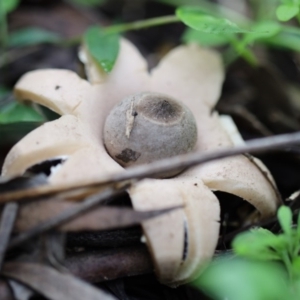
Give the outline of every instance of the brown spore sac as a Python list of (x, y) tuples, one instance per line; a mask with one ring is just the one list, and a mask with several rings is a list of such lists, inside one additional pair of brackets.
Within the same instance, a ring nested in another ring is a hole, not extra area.
[[(144, 92), (129, 96), (120, 101), (111, 111), (106, 119), (104, 129), (104, 143), (107, 151), (111, 157), (124, 167), (127, 167), (140, 164), (146, 164), (163, 159), (187, 153), (193, 150), (197, 140), (197, 128), (195, 119), (191, 111), (182, 103), (171, 97), (160, 93), (148, 92)], [(176, 170), (178, 171), (166, 174), (161, 177), (171, 177), (183, 170)]]

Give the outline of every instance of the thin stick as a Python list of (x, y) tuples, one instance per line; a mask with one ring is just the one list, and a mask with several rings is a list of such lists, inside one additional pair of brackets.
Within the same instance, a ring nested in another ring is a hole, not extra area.
[(9, 240), (11, 235), (18, 210), (18, 204), (14, 202), (10, 202), (12, 203), (7, 203), (4, 207), (1, 217), (0, 230), (0, 271), (1, 269), (4, 258), (8, 245)]
[[(107, 200), (117, 196), (121, 194), (129, 186), (125, 186), (118, 189), (112, 188), (108, 188), (101, 192), (91, 196), (81, 203), (76, 207), (67, 210), (44, 222), (43, 222), (24, 232), (12, 239), (7, 248), (9, 249), (13, 248), (38, 235), (45, 232), (57, 227), (77, 217), (94, 208), (103, 202)], [(140, 215), (141, 220), (136, 222), (139, 223), (143, 220), (155, 217), (171, 211), (175, 209), (182, 208), (182, 206), (176, 206), (168, 208), (157, 210), (150, 211), (146, 211)]]
[(112, 183), (157, 176), (166, 172), (170, 172), (181, 168), (183, 169), (215, 160), (245, 153), (258, 153), (285, 148), (300, 143), (300, 132), (287, 134), (250, 140), (244, 145), (234, 147), (215, 151), (208, 153), (204, 153), (197, 152), (165, 159), (148, 164), (132, 167), (113, 175), (106, 177), (100, 176), (92, 181), (86, 181), (82, 180), (63, 185), (49, 186), (47, 185), (25, 190), (22, 190), (0, 194), (0, 203), (4, 203), (10, 201), (21, 201), (27, 198), (36, 198), (53, 194), (57, 194), (59, 192), (76, 191), (80, 192), (80, 190), (89, 187), (100, 187)]
[(104, 31), (107, 33), (119, 33), (131, 30), (138, 30), (147, 28), (155, 26), (164, 25), (177, 22), (181, 22), (179, 18), (175, 15), (171, 15), (169, 16), (165, 16), (159, 17), (128, 23), (119, 24), (110, 26), (105, 28)]
[(41, 224), (40, 224), (25, 232), (20, 234), (11, 240), (8, 246), (8, 250), (15, 247), (18, 246), (27, 240), (51, 229), (57, 226), (65, 223), (75, 218), (81, 214), (88, 211), (108, 199), (121, 193), (125, 189), (116, 190), (112, 188), (107, 188), (107, 189), (89, 197), (77, 207), (68, 210)]
[(243, 145), (207, 153), (202, 154), (198, 152), (170, 158), (151, 163), (150, 165), (142, 165), (126, 169), (125, 171), (112, 176), (107, 180), (110, 182), (119, 182), (131, 179), (139, 179), (147, 177), (152, 177), (171, 171), (183, 168), (182, 169), (209, 162), (215, 160), (242, 154), (247, 153), (258, 153), (285, 148), (300, 142), (300, 132), (295, 133), (279, 135), (271, 137), (268, 137), (250, 140)]
[[(7, 28), (7, 13), (5, 10), (4, 3), (5, 2), (1, 0), (0, 3), (0, 50), (5, 49), (5, 48), (7, 44), (8, 33)], [(0, 53), (2, 52), (1, 50)]]

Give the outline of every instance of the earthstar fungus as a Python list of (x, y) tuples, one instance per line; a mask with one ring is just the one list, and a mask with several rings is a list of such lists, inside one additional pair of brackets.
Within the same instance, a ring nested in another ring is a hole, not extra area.
[[(215, 112), (211, 112), (219, 97), (224, 75), (221, 60), (217, 53), (192, 45), (176, 47), (148, 74), (146, 62), (134, 46), (126, 40), (122, 38), (120, 53), (113, 70), (109, 75), (103, 73), (83, 47), (81, 57), (85, 64), (88, 80), (82, 79), (73, 72), (66, 70), (37, 70), (25, 74), (16, 85), (15, 90), (16, 97), (20, 100), (30, 100), (48, 107), (63, 116), (57, 120), (46, 123), (29, 134), (13, 147), (6, 159), (3, 168), (3, 175), (12, 176), (23, 174), (31, 166), (46, 160), (62, 156), (67, 158), (60, 168), (49, 176), (49, 184), (54, 185), (81, 180), (104, 179), (110, 174), (124, 170), (107, 152), (104, 143), (107, 138), (104, 127), (106, 119), (115, 105), (124, 99), (129, 99), (128, 104), (135, 95), (159, 95), (179, 101), (193, 113), (197, 129), (197, 140), (188, 150), (205, 152), (223, 147), (232, 147), (237, 141), (228, 132), (222, 118)], [(280, 201), (273, 179), (262, 163), (243, 155), (240, 155), (194, 167), (168, 179), (145, 179), (128, 190), (134, 208), (138, 210), (157, 209), (183, 204), (183, 208), (142, 223), (146, 240), (155, 264), (156, 274), (163, 283), (176, 285), (193, 279), (202, 263), (212, 257), (218, 239), (220, 212), (218, 199), (211, 190), (219, 190), (239, 196), (254, 206), (263, 218), (274, 214)], [(130, 122), (122, 125), (123, 135), (127, 138), (134, 134), (136, 124)], [(74, 230), (77, 220), (68, 226), (68, 230)], [(62, 201), (59, 205), (69, 206)], [(18, 230), (25, 230), (20, 225)]]
[[(133, 165), (150, 163), (165, 158), (187, 153), (194, 149), (197, 139), (197, 127), (195, 119), (191, 111), (183, 104), (163, 94), (157, 93), (146, 92), (129, 96), (117, 104), (110, 112), (106, 119), (104, 127), (104, 144), (110, 156), (124, 167), (128, 167)], [(165, 173), (163, 177), (170, 177), (175, 175), (182, 170), (178, 170), (171, 173)]]

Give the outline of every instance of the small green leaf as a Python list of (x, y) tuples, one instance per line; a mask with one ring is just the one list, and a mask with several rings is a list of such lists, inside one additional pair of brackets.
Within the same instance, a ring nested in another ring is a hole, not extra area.
[(250, 33), (246, 34), (246, 39), (248, 39), (248, 43), (256, 40), (262, 38), (268, 38), (274, 36), (279, 33), (282, 29), (281, 25), (276, 22), (270, 21), (263, 21), (254, 25), (252, 29), (253, 33)]
[(256, 41), (277, 35), (281, 30), (281, 26), (276, 22), (268, 21), (263, 21), (254, 25), (252, 29), (252, 32), (248, 33), (245, 34), (242, 40), (240, 40), (236, 46), (238, 53), (245, 58), (250, 57), (248, 52), (249, 50), (248, 46), (253, 44)]
[(20, 122), (43, 122), (44, 118), (35, 111), (35, 110), (28, 106), (17, 102), (12, 102), (8, 104), (1, 108), (0, 113), (0, 124), (6, 124)]
[(300, 2), (299, 1), (299, 0), (280, 0), (282, 4), (289, 5), (295, 4)]
[(294, 258), (292, 262), (292, 269), (294, 274), (296, 274), (296, 275), (300, 280), (300, 258), (299, 256), (295, 258)]
[(226, 19), (213, 17), (213, 16), (205, 14), (202, 10), (197, 7), (182, 6), (176, 9), (176, 14), (179, 19), (188, 26), (196, 30), (201, 31), (206, 33), (217, 34), (228, 34), (233, 33), (250, 32), (238, 27), (236, 24)]
[(235, 50), (236, 50), (239, 55), (240, 56), (247, 61), (250, 65), (255, 66), (259, 65), (256, 57), (253, 51), (249, 48), (241, 43), (236, 44), (238, 45), (234, 45)]
[(295, 297), (296, 298), (293, 298), (298, 300), (300, 293), (300, 284), (299, 269), (298, 272), (296, 272), (297, 279), (295, 281), (295, 279), (293, 280), (291, 289), (290, 289)]
[(229, 35), (213, 35), (208, 33), (202, 32), (189, 28), (188, 27), (182, 38), (183, 42), (188, 43), (194, 42), (199, 44), (203, 46), (213, 47), (216, 46), (221, 46), (229, 43), (230, 39)]
[(283, 267), (277, 263), (243, 259), (237, 257), (229, 259), (220, 259), (210, 265), (193, 284), (195, 286), (199, 288), (207, 294), (213, 299), (224, 300), (258, 300), (285, 299), (294, 300), (298, 298), (292, 297), (288, 287), (288, 280), (287, 275)]
[(238, 235), (234, 240), (232, 244), (235, 253), (245, 257), (263, 260), (279, 260), (282, 258), (278, 252), (287, 247), (288, 242), (285, 236), (281, 235), (275, 235), (268, 230), (261, 228), (253, 230)]
[(286, 235), (291, 236), (292, 232), (292, 227), (291, 229), (292, 223), (292, 212), (290, 208), (286, 206), (281, 206), (278, 211), (277, 214), (278, 219), (282, 229)]
[(71, 0), (71, 2), (73, 2), (75, 4), (88, 7), (100, 6), (106, 2), (108, 0)]
[(110, 72), (114, 65), (118, 55), (119, 49), (119, 35), (111, 33), (105, 33), (99, 26), (95, 26), (90, 28), (85, 32), (84, 37), (85, 43), (91, 55), (102, 68), (106, 72)]
[[(1, 0), (0, 1), (2, 1), (2, 7), (4, 11), (5, 14), (9, 13), (16, 9), (20, 2), (20, 0)], [(1, 9), (1, 5), (0, 3), (0, 7)]]
[(298, 213), (297, 223), (296, 234), (298, 240), (300, 243), (300, 213)]
[(38, 44), (43, 43), (53, 43), (57, 42), (61, 40), (61, 37), (57, 34), (43, 29), (32, 27), (28, 27), (30, 28), (26, 28), (10, 33), (10, 34), (8, 38), (8, 45), (11, 47), (20, 47)]
[(276, 13), (277, 17), (279, 20), (284, 22), (289, 20), (295, 16), (299, 13), (299, 5), (297, 4), (285, 4), (281, 5), (277, 8)]
[(261, 39), (260, 40), (261, 42), (270, 46), (281, 48), (289, 49), (290, 50), (300, 52), (300, 29), (296, 27), (286, 26), (282, 26), (281, 31), (276, 35), (269, 38)]

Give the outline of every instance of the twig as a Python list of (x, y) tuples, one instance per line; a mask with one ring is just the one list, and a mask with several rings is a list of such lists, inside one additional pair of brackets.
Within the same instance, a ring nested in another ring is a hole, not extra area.
[(243, 145), (215, 151), (208, 153), (202, 153), (196, 152), (157, 161), (150, 164), (146, 164), (129, 168), (123, 171), (108, 177), (100, 177), (91, 182), (82, 180), (59, 186), (47, 186), (47, 185), (36, 188), (11, 192), (0, 194), (0, 203), (4, 203), (10, 201), (19, 201), (30, 198), (35, 198), (55, 194), (59, 192), (76, 191), (80, 192), (80, 190), (89, 187), (100, 187), (112, 183), (123, 182), (123, 181), (140, 179), (148, 177), (154, 177), (167, 172), (171, 172), (175, 170), (182, 169), (209, 162), (218, 159), (229, 157), (246, 153), (260, 153), (268, 151), (282, 149), (295, 144), (300, 143), (300, 132), (287, 134), (250, 140)]
[(70, 232), (67, 235), (66, 243), (66, 247), (71, 249), (75, 247), (92, 248), (111, 248), (126, 247), (134, 245), (139, 244), (141, 239), (142, 234), (142, 230), (139, 225), (134, 227), (127, 228), (108, 230), (98, 231)]
[(235, 115), (247, 122), (253, 128), (257, 131), (263, 136), (272, 136), (274, 135), (261, 121), (257, 119), (255, 115), (254, 115), (244, 107), (241, 105), (234, 105), (229, 107), (228, 105), (220, 105), (218, 108), (218, 112), (231, 115)]
[(145, 274), (153, 272), (153, 264), (149, 253), (147, 249), (144, 245), (130, 247), (116, 248), (94, 252), (94, 251), (90, 253), (86, 252), (69, 257), (68, 256), (64, 262), (64, 266), (74, 275), (89, 282), (99, 282), (118, 278)]
[(196, 165), (206, 163), (218, 159), (229, 157), (246, 153), (259, 153), (282, 148), (285, 148), (300, 142), (300, 132), (287, 134), (250, 140), (243, 145), (237, 146), (233, 148), (224, 149), (208, 153), (202, 154), (198, 152), (174, 157), (154, 162), (151, 164), (138, 166), (129, 168), (122, 172), (111, 176), (107, 181), (110, 182), (119, 182), (131, 179), (139, 179), (147, 177), (152, 177), (179, 169), (185, 169)]
[[(106, 250), (87, 252), (67, 257), (64, 262), (64, 266), (75, 276), (89, 282), (96, 283), (119, 278), (152, 273), (153, 271), (153, 264), (149, 253), (147, 249), (144, 245), (140, 245), (140, 246), (117, 248)], [(12, 300), (10, 289), (5, 281), (0, 281), (0, 300)], [(4, 269), (10, 265), (10, 261), (4, 265)]]
[(4, 207), (1, 218), (0, 229), (0, 270), (1, 270), (6, 250), (7, 250), (8, 243), (11, 235), (18, 210), (18, 204), (14, 202), (10, 202), (12, 203), (7, 203)]
[(27, 231), (18, 235), (17, 237), (13, 238), (9, 244), (8, 249), (18, 246), (27, 240), (31, 238), (49, 230), (57, 226), (65, 223), (75, 218), (81, 214), (88, 211), (101, 203), (114, 196), (119, 195), (123, 190), (124, 192), (125, 186), (121, 189), (117, 190), (112, 188), (108, 188), (101, 192), (96, 194), (89, 197), (77, 207), (68, 210), (43, 223), (38, 225)]
[(5, 6), (4, 1), (0, 1), (0, 50), (4, 49), (6, 47), (8, 35), (7, 26), (7, 13), (5, 10)]
[[(9, 244), (7, 249), (11, 249), (40, 234), (48, 231), (69, 221), (90, 210), (100, 204), (100, 203), (117, 196), (121, 194), (129, 186), (124, 186), (118, 189), (112, 188), (108, 188), (101, 192), (91, 196), (81, 203), (78, 206), (65, 211), (58, 215), (44, 222), (37, 225), (13, 238)], [(146, 211), (142, 214), (140, 214), (140, 219), (141, 221), (148, 218), (152, 218), (171, 211), (175, 209), (181, 208), (183, 206), (174, 206), (174, 207), (153, 211)], [(124, 219), (124, 226), (128, 220)]]
[(131, 30), (138, 30), (155, 26), (164, 25), (171, 24), (169, 23), (181, 22), (179, 18), (175, 15), (171, 15), (169, 16), (163, 16), (144, 20), (127, 23), (119, 24), (110, 26), (105, 28), (104, 31), (107, 33), (119, 33)]
[(110, 295), (102, 290), (92, 286), (77, 278), (67, 273), (61, 273), (54, 269), (48, 266), (36, 263), (24, 262), (7, 262), (3, 268), (3, 275), (9, 278), (11, 278), (31, 288), (39, 293), (49, 299), (56, 300), (68, 299), (77, 300), (87, 299), (94, 300), (117, 300), (114, 296)]

